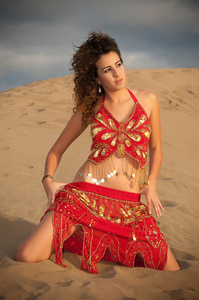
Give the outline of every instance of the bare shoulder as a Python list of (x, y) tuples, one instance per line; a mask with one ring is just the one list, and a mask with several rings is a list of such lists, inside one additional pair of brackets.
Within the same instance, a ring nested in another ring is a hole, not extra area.
[(155, 93), (149, 90), (145, 90), (147, 89), (143, 90), (132, 90), (133, 93), (137, 99), (139, 103), (140, 103), (147, 113), (150, 118), (151, 115), (153, 110), (158, 108), (159, 106), (157, 98)]
[(139, 102), (142, 101), (149, 102), (153, 102), (157, 101), (157, 98), (154, 92), (144, 89), (146, 90), (132, 90), (133, 94), (135, 95)]
[(77, 110), (71, 117), (67, 125), (66, 124), (66, 128), (70, 128), (70, 130), (75, 130), (75, 131), (79, 130), (81, 131), (85, 129), (86, 127), (82, 125), (82, 112), (81, 110)]

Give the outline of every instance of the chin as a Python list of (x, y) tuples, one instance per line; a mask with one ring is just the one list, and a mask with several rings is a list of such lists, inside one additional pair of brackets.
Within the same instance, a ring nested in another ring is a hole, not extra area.
[(117, 90), (121, 90), (125, 88), (126, 88), (126, 84), (122, 83), (121, 85), (117, 85), (115, 89)]

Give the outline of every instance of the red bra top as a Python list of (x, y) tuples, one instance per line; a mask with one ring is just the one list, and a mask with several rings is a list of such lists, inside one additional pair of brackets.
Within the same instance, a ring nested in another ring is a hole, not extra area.
[(118, 122), (108, 110), (104, 104), (105, 98), (105, 94), (102, 100), (102, 102), (95, 115), (92, 122), (91, 127), (91, 134), (92, 140), (91, 153), (88, 158), (88, 159), (96, 164), (100, 163), (113, 154), (116, 153), (119, 158), (123, 158), (126, 154), (137, 160), (142, 168), (146, 164), (148, 149), (149, 140), (151, 132), (151, 128), (149, 119), (146, 113), (132, 92), (128, 90), (135, 103), (135, 107), (133, 111), (126, 122)]

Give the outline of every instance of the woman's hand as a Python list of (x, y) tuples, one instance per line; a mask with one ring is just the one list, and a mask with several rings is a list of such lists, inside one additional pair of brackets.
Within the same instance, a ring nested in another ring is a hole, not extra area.
[(44, 188), (47, 196), (48, 201), (47, 205), (47, 209), (49, 209), (52, 204), (54, 203), (55, 197), (56, 194), (59, 189), (67, 184), (68, 183), (62, 183), (53, 181), (51, 178), (46, 178), (43, 183)]
[(160, 217), (161, 215), (161, 210), (164, 210), (160, 201), (157, 194), (156, 190), (156, 186), (151, 183), (150, 182), (148, 186), (145, 185), (141, 188), (140, 193), (146, 196), (147, 204), (150, 215), (151, 213), (151, 203), (153, 204), (157, 217)]

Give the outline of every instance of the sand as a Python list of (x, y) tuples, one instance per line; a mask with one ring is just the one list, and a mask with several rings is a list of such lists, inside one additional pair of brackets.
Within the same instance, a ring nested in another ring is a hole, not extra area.
[[(0, 93), (0, 126), (1, 130), (0, 141), (0, 182), (1, 186), (0, 193), (0, 299), (110, 299), (162, 299), (199, 299), (199, 228), (198, 224), (199, 210), (198, 172), (199, 162), (198, 158), (199, 140), (198, 136), (199, 122), (198, 114), (199, 110), (199, 69), (155, 69), (147, 70), (127, 70), (127, 88), (149, 89), (156, 93), (160, 103), (162, 132), (163, 162), (158, 181), (158, 193), (165, 210), (158, 220), (158, 224), (167, 239), (168, 243), (181, 267), (181, 271), (173, 272), (164, 272), (142, 268), (129, 268), (101, 261), (98, 266), (99, 274), (89, 274), (84, 271), (80, 270), (81, 258), (71, 253), (64, 253), (64, 260), (68, 266), (67, 270), (54, 264), (54, 254), (49, 261), (32, 264), (21, 263), (13, 260), (16, 247), (36, 226), (46, 208), (47, 200), (41, 182), (45, 158), (50, 148), (62, 130), (72, 114), (73, 102), (72, 98), (73, 76), (62, 77), (43, 81), (38, 81)], [(88, 157), (90, 144), (89, 128), (69, 148), (63, 157), (54, 179), (69, 183), (73, 178), (79, 166)]]

